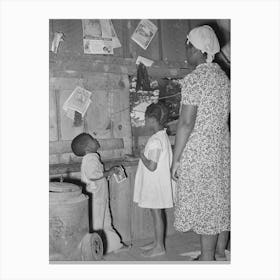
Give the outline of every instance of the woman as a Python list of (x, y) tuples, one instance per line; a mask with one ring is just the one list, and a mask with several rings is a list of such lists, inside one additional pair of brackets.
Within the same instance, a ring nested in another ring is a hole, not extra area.
[(187, 37), (186, 48), (187, 63), (196, 68), (181, 81), (182, 91), (181, 110), (177, 128), (174, 153), (171, 171), (172, 178), (177, 181), (176, 193), (175, 216), (174, 226), (179, 231), (184, 231), (192, 230), (200, 235), (201, 251), (198, 261), (225, 260), (225, 253), (230, 227), (230, 143), (228, 126), (227, 122), (230, 108), (230, 84), (226, 75), (216, 63), (212, 63), (215, 55), (220, 49), (218, 40), (211, 27), (206, 25), (192, 29)]

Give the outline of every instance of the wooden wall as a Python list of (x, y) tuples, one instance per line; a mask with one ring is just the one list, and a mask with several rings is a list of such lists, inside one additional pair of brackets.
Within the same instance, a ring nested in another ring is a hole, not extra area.
[[(112, 20), (114, 26), (122, 47), (114, 50), (114, 56), (84, 54), (83, 47), (82, 21), (77, 19), (62, 19), (49, 20), (49, 43), (51, 47), (54, 32), (64, 32), (65, 40), (60, 45), (57, 54), (50, 52), (49, 59), (49, 74), (50, 82), (49, 91), (50, 95), (49, 102), (49, 130), (50, 152), (50, 163), (71, 163), (79, 160), (71, 152), (70, 145), (71, 139), (83, 131), (88, 132), (99, 139), (107, 140), (101, 153), (104, 158), (117, 158), (126, 153), (130, 153), (132, 149), (131, 131), (129, 113), (129, 92), (128, 75), (137, 73), (135, 62), (139, 54), (154, 61), (153, 66), (148, 69), (150, 77), (182, 77), (190, 71), (184, 61), (185, 57), (184, 42), (187, 34), (191, 28), (204, 23), (211, 24), (217, 32), (217, 25), (215, 20), (188, 20), (184, 19), (165, 20), (151, 19), (159, 29), (148, 48), (144, 50), (134, 42), (130, 38), (140, 20), (141, 19), (116, 19)], [(93, 102), (89, 108), (84, 120), (79, 126), (75, 126), (72, 120), (65, 116), (62, 106), (65, 100), (78, 84), (94, 93), (92, 97)], [(226, 38), (224, 32), (220, 32), (222, 38)]]
[[(122, 47), (114, 50), (113, 56), (83, 54), (82, 25), (81, 20), (49, 20), (49, 27), (50, 32), (49, 41), (50, 47), (54, 32), (63, 32), (66, 38), (60, 45), (57, 54), (49, 52), (49, 123), (50, 163), (53, 167), (51, 171), (53, 177), (63, 174), (67, 177), (79, 179), (80, 173), (79, 159), (71, 153), (70, 144), (72, 139), (78, 134), (84, 131), (88, 132), (100, 140), (102, 149), (101, 154), (103, 159), (121, 158), (123, 154), (132, 152), (132, 136), (129, 113), (129, 88), (128, 75), (136, 74), (136, 68), (135, 61), (139, 55), (154, 60), (154, 64), (148, 70), (150, 76), (154, 78), (175, 77), (182, 77), (191, 71), (184, 62), (185, 56), (184, 41), (189, 30), (197, 25), (210, 23), (217, 33), (220, 40), (229, 40), (229, 33), (219, 29), (215, 20), (152, 20), (159, 30), (146, 51), (133, 42), (130, 38), (140, 19), (132, 20), (112, 20)], [(111, 181), (110, 186), (111, 208), (113, 215), (113, 222), (125, 241), (149, 237), (153, 235), (152, 221), (148, 210), (138, 208), (132, 201), (136, 166), (127, 166), (128, 180), (119, 185)], [(79, 125), (75, 126), (72, 120), (66, 117), (62, 107), (63, 103), (78, 84), (93, 93), (91, 104), (84, 119)], [(172, 234), (174, 230), (173, 225), (173, 209), (168, 209), (167, 214), (167, 234)]]

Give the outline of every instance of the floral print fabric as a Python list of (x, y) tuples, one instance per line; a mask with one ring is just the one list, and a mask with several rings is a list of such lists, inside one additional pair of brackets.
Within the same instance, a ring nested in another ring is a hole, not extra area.
[(230, 82), (226, 75), (216, 63), (206, 63), (200, 65), (191, 73), (181, 80), (182, 92), (182, 97), (181, 104), (198, 106), (196, 120), (194, 128), (187, 142), (181, 157), (178, 172), (179, 178), (177, 182), (176, 193), (175, 218), (174, 226), (179, 231), (185, 231), (192, 230), (199, 234), (217, 234), (221, 232), (230, 230), (230, 142), (229, 131), (227, 122), (230, 108)]

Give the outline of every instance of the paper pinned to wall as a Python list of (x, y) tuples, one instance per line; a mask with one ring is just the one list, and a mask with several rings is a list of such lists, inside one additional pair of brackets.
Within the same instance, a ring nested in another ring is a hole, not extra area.
[(71, 109), (67, 108), (66, 112), (66, 116), (71, 119), (74, 120), (75, 116), (75, 111)]
[(56, 32), (55, 31), (54, 36), (51, 47), (51, 51), (55, 53), (57, 53), (60, 42), (61, 42), (65, 39), (63, 39), (64, 34), (61, 32)]
[(146, 67), (150, 67), (153, 63), (154, 61), (141, 56), (138, 56), (137, 60), (136, 61), (136, 65), (141, 64), (139, 63), (143, 63)]
[(110, 22), (111, 30), (112, 34), (113, 48), (117, 48), (121, 47), (121, 44), (117, 36), (117, 34), (114, 28), (112, 21), (110, 19)]
[(157, 26), (153, 24), (150, 20), (146, 19), (144, 19), (140, 21), (131, 38), (134, 41), (141, 47), (146, 50), (154, 37), (157, 31)]
[[(83, 33), (83, 37), (84, 53), (87, 54), (113, 54), (113, 43), (112, 36), (110, 32), (110, 24), (108, 20), (90, 19), (84, 19), (83, 21), (82, 19)], [(102, 36), (104, 35), (105, 37)]]
[(85, 39), (83, 40), (84, 44), (84, 53), (87, 54), (108, 54), (113, 55), (113, 44), (112, 39), (102, 38), (104, 39)]
[(121, 46), (120, 42), (118, 38), (111, 20), (105, 19), (86, 19), (82, 20), (83, 30), (83, 37), (84, 53), (89, 54), (113, 54), (113, 49)]
[(76, 112), (74, 111), (79, 112), (83, 118), (91, 102), (90, 98), (92, 93), (89, 91), (84, 89), (84, 88), (77, 86), (68, 98), (63, 105), (63, 109), (67, 112), (67, 116), (72, 119), (74, 119), (75, 113)]

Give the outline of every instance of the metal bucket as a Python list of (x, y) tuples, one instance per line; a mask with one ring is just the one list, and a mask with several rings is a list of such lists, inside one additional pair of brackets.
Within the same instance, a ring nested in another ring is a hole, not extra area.
[(96, 233), (90, 234), (89, 231), (88, 204), (88, 197), (82, 193), (81, 188), (78, 186), (73, 184), (60, 182), (51, 182), (49, 185), (49, 257), (50, 261), (63, 261), (100, 260), (103, 255), (103, 245), (100, 236)]

